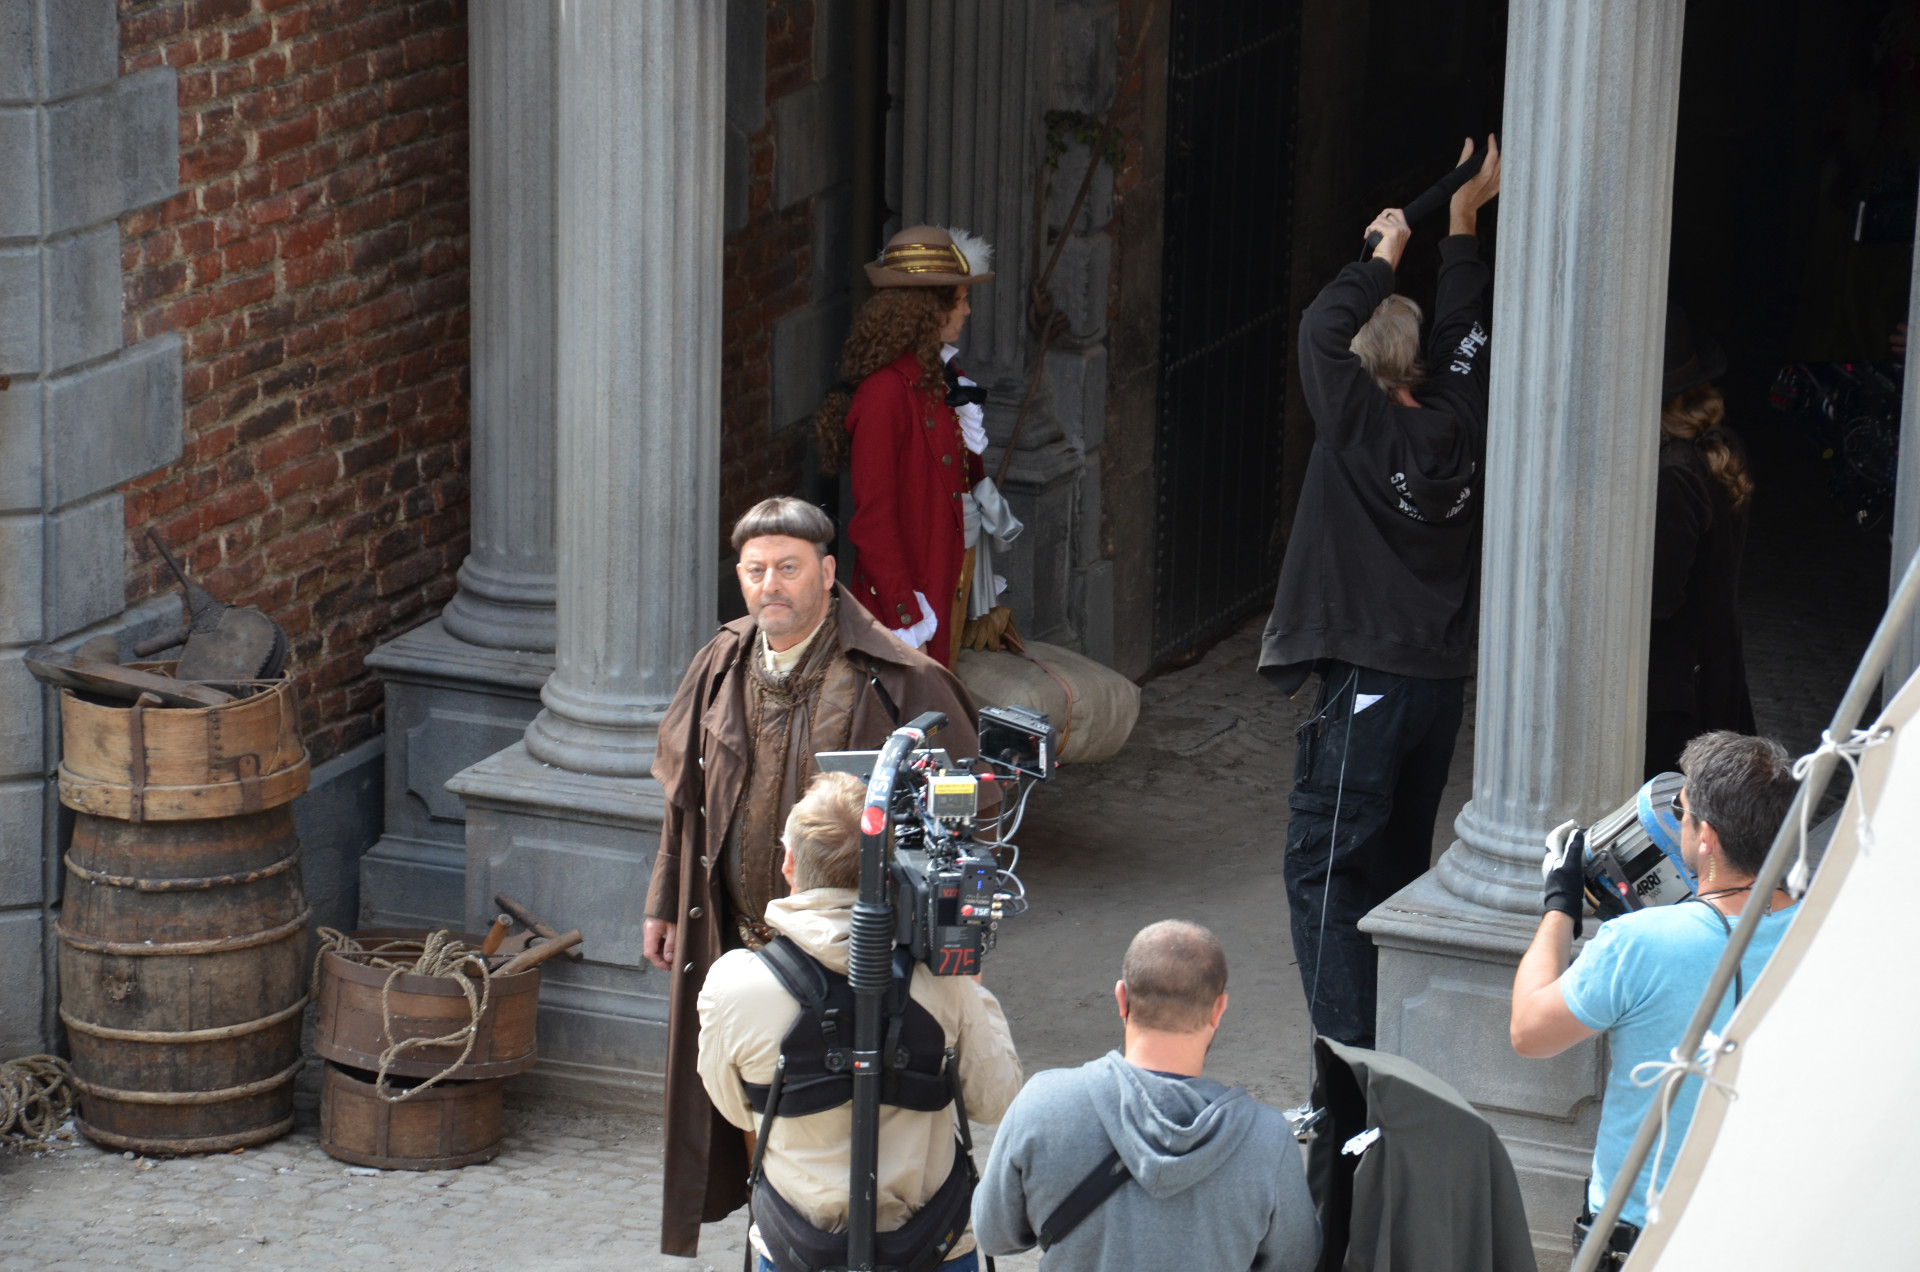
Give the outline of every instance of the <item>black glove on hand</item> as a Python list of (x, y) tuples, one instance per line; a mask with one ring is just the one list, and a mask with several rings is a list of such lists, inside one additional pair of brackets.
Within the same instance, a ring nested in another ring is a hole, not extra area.
[(1573, 921), (1573, 935), (1577, 940), (1583, 933), (1582, 915), (1585, 901), (1584, 884), (1584, 832), (1571, 820), (1554, 829), (1548, 836), (1542, 866), (1544, 885), (1543, 911), (1566, 913)]

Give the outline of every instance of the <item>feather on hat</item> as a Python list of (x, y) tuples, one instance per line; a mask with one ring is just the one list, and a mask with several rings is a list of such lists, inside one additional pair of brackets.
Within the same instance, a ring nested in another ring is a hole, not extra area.
[(877, 288), (975, 285), (992, 279), (992, 245), (963, 229), (923, 225), (905, 228), (891, 238), (876, 260), (865, 266), (870, 283)]

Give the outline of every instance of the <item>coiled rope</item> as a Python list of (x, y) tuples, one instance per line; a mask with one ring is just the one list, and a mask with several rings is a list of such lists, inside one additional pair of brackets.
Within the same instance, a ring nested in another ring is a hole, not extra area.
[(68, 1062), (54, 1055), (38, 1054), (0, 1063), (0, 1144), (10, 1148), (46, 1147), (66, 1122), (74, 1106), (77, 1094)]
[[(442, 929), (430, 932), (424, 940), (407, 939), (384, 942), (369, 949), (334, 928), (320, 928), (312, 985), (313, 1000), (318, 1002), (321, 969), (325, 956), (330, 953), (371, 966), (391, 969), (382, 987), (382, 1036), (388, 1043), (381, 1053), (375, 1087), (379, 1098), (389, 1103), (400, 1103), (448, 1078), (469, 1059), (490, 1000), (490, 970), (485, 958)], [(470, 1018), (463, 1027), (443, 1036), (393, 1039), (391, 1000), (392, 987), (400, 976), (407, 973), (453, 980), (469, 1002)], [(387, 1094), (387, 1079), (391, 1065), (408, 1051), (421, 1048), (461, 1045), (461, 1054), (444, 1069), (427, 1080), (393, 1095)]]

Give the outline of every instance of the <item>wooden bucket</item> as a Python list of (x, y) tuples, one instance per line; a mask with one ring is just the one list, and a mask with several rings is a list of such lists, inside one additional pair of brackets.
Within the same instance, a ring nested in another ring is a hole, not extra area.
[(336, 1064), (327, 1063), (322, 1085), (320, 1115), (320, 1145), (330, 1156), (355, 1164), (383, 1169), (426, 1170), (458, 1167), (493, 1160), (501, 1148), (504, 1078), (469, 1081), (446, 1080), (403, 1101), (391, 1103), (378, 1097), (371, 1074), (356, 1074)]
[[(282, 678), (257, 694), (216, 707), (196, 709), (101, 704), (63, 688), (61, 706), (63, 755), (59, 768), (60, 799), (78, 812), (133, 821), (202, 820), (260, 811), (284, 804), (307, 789), (310, 764), (300, 736), (296, 696), (292, 681)], [(130, 664), (141, 669), (170, 672), (174, 662)]]
[[(471, 1006), (460, 987), (448, 979), (404, 973), (395, 978), (388, 998), (392, 1014), (392, 1037), (383, 1031), (382, 993), (393, 971), (329, 952), (322, 955), (314, 1048), (321, 1057), (351, 1067), (377, 1073), (382, 1052), (396, 1040), (448, 1036), (471, 1021)], [(536, 1029), (540, 968), (492, 978), (487, 1009), (482, 1016), (471, 1053), (449, 1078), (467, 1080), (503, 1077), (531, 1070), (536, 1061)], [(460, 1058), (461, 1045), (409, 1049), (389, 1065), (388, 1074), (425, 1079), (440, 1073)], [(367, 949), (388, 941), (422, 941), (429, 933), (424, 929), (383, 928), (346, 934)], [(462, 943), (477, 950), (485, 938), (470, 934), (455, 934)]]
[(81, 1105), (79, 1129), (101, 1145), (159, 1155), (220, 1151), (273, 1139), (291, 1128), (306, 985), (307, 908), (298, 871), (299, 850), (290, 806), (222, 820), (136, 823), (79, 815), (65, 863), (68, 878), (59, 922), (61, 1018), (66, 1024)]

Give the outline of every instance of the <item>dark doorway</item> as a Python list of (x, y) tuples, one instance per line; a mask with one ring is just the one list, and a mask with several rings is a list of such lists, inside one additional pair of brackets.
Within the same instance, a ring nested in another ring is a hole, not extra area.
[(1299, 6), (1267, 0), (1176, 0), (1171, 13), (1160, 393), (1155, 448), (1157, 471), (1152, 662), (1160, 663), (1205, 642), (1271, 599), (1282, 539), (1272, 532), (1280, 510), (1290, 279), (1289, 259)]
[(1830, 717), (1885, 606), (1890, 565), (1888, 531), (1901, 376), (1889, 338), (1907, 311), (1916, 187), (1920, 185), (1920, 4), (1912, 0), (1693, 0), (1687, 7), (1675, 169), (1669, 288), (1700, 330), (1727, 350), (1726, 429), (1738, 439), (1753, 481), (1746, 555), (1740, 581), (1746, 672), (1759, 729), (1798, 753), (1812, 748)]

